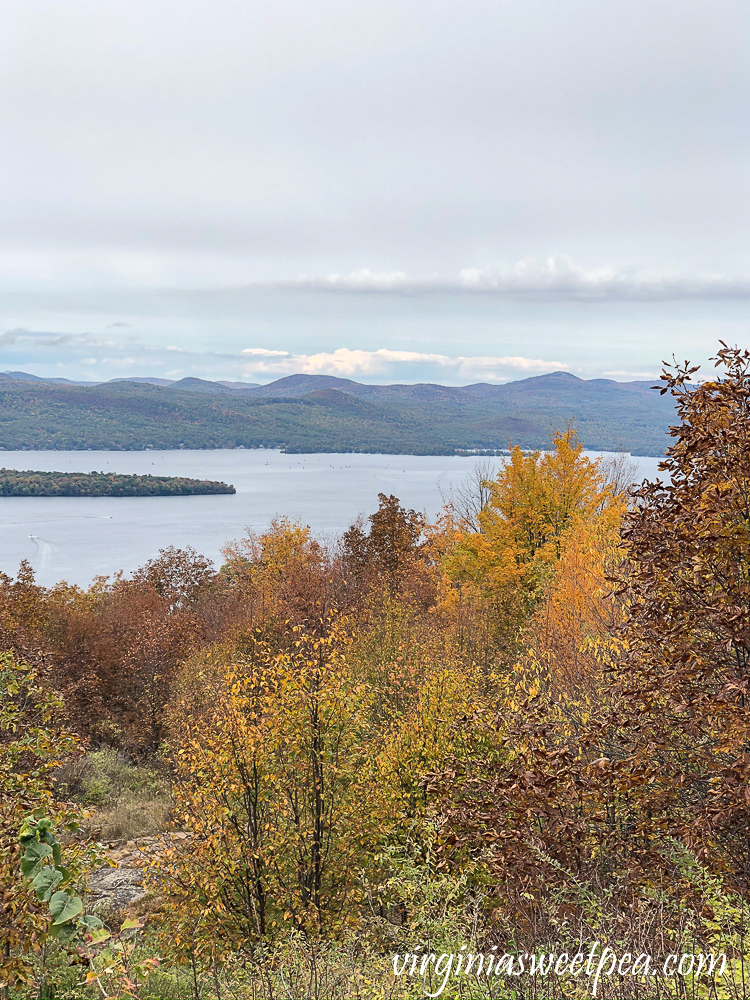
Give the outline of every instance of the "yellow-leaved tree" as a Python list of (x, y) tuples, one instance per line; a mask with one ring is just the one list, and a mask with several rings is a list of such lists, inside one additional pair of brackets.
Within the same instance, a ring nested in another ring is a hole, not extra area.
[(373, 789), (364, 778), (371, 734), (368, 690), (355, 680), (347, 658), (351, 639), (345, 622), (333, 612), (316, 621), (291, 627), (268, 642), (258, 631), (249, 636), (242, 656), (234, 649), (213, 650), (188, 663), (171, 716), (176, 810), (193, 837), (174, 848), (152, 877), (167, 897), (169, 946), (186, 957), (215, 961), (219, 940), (226, 949), (240, 949), (285, 930), (335, 933), (352, 918), (357, 902), (357, 872), (364, 867), (380, 828), (372, 807)]
[(512, 650), (551, 577), (563, 551), (566, 538), (573, 526), (605, 516), (613, 503), (619, 508), (620, 501), (596, 463), (583, 454), (583, 447), (572, 430), (553, 436), (551, 451), (524, 453), (516, 446), (495, 479), (487, 482), (488, 500), (477, 516), (479, 531), (457, 531), (453, 524), (451, 542), (443, 556), (442, 565), (451, 588), (446, 597), (447, 605), (481, 598), (492, 605), (501, 648)]

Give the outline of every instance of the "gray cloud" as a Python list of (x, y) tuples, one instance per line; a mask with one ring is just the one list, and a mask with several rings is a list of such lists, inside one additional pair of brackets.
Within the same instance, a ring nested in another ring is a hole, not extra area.
[(544, 256), (555, 248), (633, 263), (721, 257), (730, 268), (750, 218), (747, 194), (748, 27), (741, 0), (528, 0), (524, 3), (377, 0), (357, 9), (342, 0), (294, 0), (261, 6), (224, 0), (219, 13), (207, 0), (131, 0), (126, 6), (113, 0), (11, 0), (5, 5), (0, 71), (5, 99), (0, 116), (14, 152), (3, 164), (2, 204), (5, 236), (20, 247), (144, 249), (167, 258), (183, 250), (248, 255), (256, 277), (289, 275), (302, 263), (312, 274), (356, 270), (364, 253), (374, 269), (425, 271), (481, 266), (483, 260)]
[(7, 346), (27, 347), (33, 349), (46, 348), (69, 348), (99, 345), (107, 342), (89, 333), (62, 333), (30, 330), (23, 328), (17, 328), (6, 331), (0, 335), (0, 347)]
[[(276, 3), (194, 0), (5, 0), (0, 41), (0, 140), (10, 153), (0, 163), (0, 330), (0, 346), (20, 363), (67, 365), (66, 374), (105, 349), (74, 338), (110, 331), (108, 358), (161, 358), (175, 341), (209, 359), (212, 349), (236, 359), (247, 345), (282, 345), (299, 358), (349, 351), (401, 350), (448, 357), (562, 359), (593, 372), (650, 370), (654, 357), (678, 349), (708, 355), (719, 337), (743, 329), (750, 283), (749, 22), (743, 0), (526, 0), (522, 4), (492, 0), (375, 0), (365, 5), (338, 0), (286, 0)], [(117, 336), (126, 332), (129, 323), (157, 353), (141, 355)], [(58, 342), (16, 330), (61, 329)]]

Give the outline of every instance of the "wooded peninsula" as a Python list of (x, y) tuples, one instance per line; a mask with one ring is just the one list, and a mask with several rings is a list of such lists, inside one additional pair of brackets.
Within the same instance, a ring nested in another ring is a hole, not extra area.
[(19, 471), (2, 468), (0, 472), (0, 497), (37, 497), (41, 496), (60, 497), (135, 497), (231, 494), (236, 493), (235, 487), (222, 482), (179, 477), (106, 473), (93, 471), (89, 473), (70, 472), (66, 473), (56, 472)]

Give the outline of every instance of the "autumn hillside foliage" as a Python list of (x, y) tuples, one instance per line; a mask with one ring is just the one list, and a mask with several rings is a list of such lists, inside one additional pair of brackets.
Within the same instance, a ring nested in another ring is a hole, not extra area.
[[(746, 997), (745, 931), (750, 895), (750, 353), (721, 347), (715, 376), (699, 382), (688, 364), (665, 369), (662, 392), (673, 394), (678, 418), (659, 480), (635, 485), (625, 457), (592, 460), (571, 428), (554, 435), (548, 452), (512, 451), (500, 469), (483, 468), (432, 524), (388, 494), (333, 545), (316, 541), (307, 527), (280, 516), (265, 530), (228, 543), (219, 570), (193, 550), (166, 549), (130, 578), (99, 579), (89, 588), (37, 586), (29, 566), (0, 579), (1, 684), (0, 747), (1, 983), (20, 997), (40, 996), (57, 974), (56, 996), (220, 997), (418, 997), (436, 984), (394, 978), (391, 954), (415, 950), (527, 953), (572, 951), (598, 940), (622, 953), (725, 952), (729, 965), (709, 976), (615, 976), (599, 984), (598, 997)], [(48, 950), (46, 914), (17, 875), (16, 825), (35, 808), (65, 824), (82, 804), (96, 807), (66, 842), (79, 869), (100, 822), (90, 775), (103, 759), (137, 775), (157, 774), (169, 796), (162, 849), (149, 856), (138, 949), (162, 962), (139, 979), (115, 972), (88, 987), (76, 971), (82, 951)], [(445, 997), (552, 998), (590, 996), (587, 980), (534, 975), (518, 981), (463, 979), (446, 984)]]

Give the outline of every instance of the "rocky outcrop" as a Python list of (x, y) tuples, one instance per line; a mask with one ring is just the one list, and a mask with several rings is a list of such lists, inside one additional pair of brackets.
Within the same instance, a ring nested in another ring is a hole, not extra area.
[(108, 847), (106, 853), (109, 864), (94, 871), (87, 880), (87, 906), (104, 907), (116, 911), (124, 909), (141, 899), (146, 893), (143, 883), (143, 864), (160, 854), (174, 841), (186, 840), (190, 837), (186, 832), (168, 835), (140, 838), (121, 845)]

